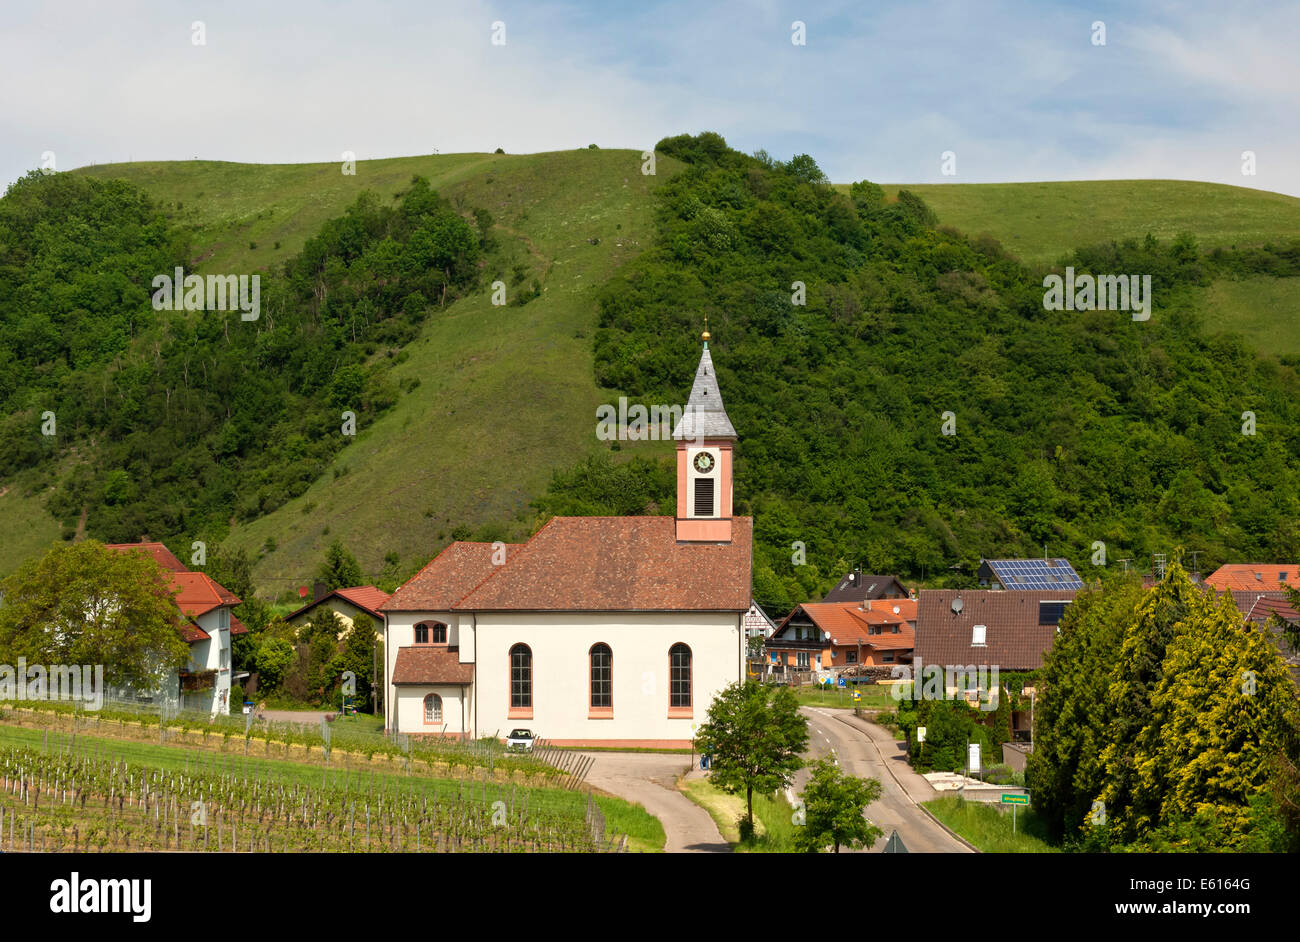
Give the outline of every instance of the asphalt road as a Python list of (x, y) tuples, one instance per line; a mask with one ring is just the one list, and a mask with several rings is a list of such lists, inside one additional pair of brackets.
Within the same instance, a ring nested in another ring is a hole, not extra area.
[[(801, 709), (808, 719), (810, 739), (808, 755), (815, 759), (833, 754), (843, 770), (856, 776), (874, 778), (882, 782), (881, 798), (867, 808), (867, 817), (883, 830), (883, 835), (872, 849), (880, 852), (895, 829), (909, 853), (972, 853), (971, 849), (952, 836), (918, 807), (918, 803), (933, 799), (937, 794), (925, 779), (907, 764), (901, 748), (888, 730), (853, 716), (852, 711), (805, 707)], [(794, 791), (799, 794), (811, 774), (805, 769), (796, 774)]]
[(676, 781), (688, 768), (691, 757), (675, 754), (596, 752), (587, 754), (596, 757), (585, 779), (589, 784), (629, 801), (642, 804), (648, 812), (660, 820), (666, 835), (665, 851), (670, 853), (687, 852), (730, 852), (730, 847), (723, 838), (710, 814), (677, 789)]

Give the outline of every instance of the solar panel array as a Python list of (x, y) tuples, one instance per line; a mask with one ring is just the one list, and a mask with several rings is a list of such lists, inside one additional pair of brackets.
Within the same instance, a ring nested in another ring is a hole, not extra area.
[(1025, 559), (1021, 560), (984, 560), (1005, 589), (1082, 589), (1083, 582), (1067, 560)]

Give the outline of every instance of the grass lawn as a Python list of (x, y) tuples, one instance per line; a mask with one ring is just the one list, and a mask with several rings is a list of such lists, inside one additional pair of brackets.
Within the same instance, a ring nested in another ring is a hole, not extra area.
[(1032, 809), (1018, 808), (1016, 812), (1017, 832), (1013, 834), (1013, 820), (1010, 808), (1004, 812), (997, 806), (970, 801), (962, 801), (951, 794), (926, 802), (925, 807), (947, 826), (982, 851), (994, 853), (1060, 853), (1060, 848), (1047, 844), (1045, 828)]
[(792, 688), (800, 705), (851, 709), (856, 706), (866, 709), (895, 708), (896, 704), (891, 693), (892, 688), (878, 685), (860, 685), (861, 700), (855, 703), (852, 699), (853, 687), (829, 689), (811, 685)]
[(792, 821), (793, 811), (782, 795), (754, 795), (755, 839), (745, 844), (740, 843), (739, 820), (745, 813), (745, 798), (744, 793), (733, 795), (718, 788), (706, 779), (693, 779), (682, 784), (681, 789), (690, 798), (706, 810), (714, 820), (723, 836), (736, 852), (755, 853), (781, 853), (794, 851), (795, 826)]
[[(527, 791), (530, 806), (581, 817), (585, 814), (586, 792), (514, 785), (504, 783), (440, 778), (415, 772), (408, 774), (375, 771), (355, 766), (330, 768), (285, 760), (123, 740), (77, 734), (75, 747), (79, 754), (83, 749), (97, 756), (160, 769), (185, 770), (201, 763), (203, 767), (294, 783), (320, 786), (323, 782), (360, 788), (381, 788), (422, 791), (442, 797), (454, 796), (463, 788), (469, 796), (483, 795), (487, 801)], [(642, 807), (613, 796), (597, 795), (594, 799), (606, 817), (606, 833), (628, 834), (630, 850), (638, 852), (662, 852), (666, 837), (660, 822)], [(45, 730), (22, 728), (0, 724), (0, 747), (14, 746), (41, 749), (45, 742)], [(50, 732), (49, 749), (68, 749), (69, 734)]]

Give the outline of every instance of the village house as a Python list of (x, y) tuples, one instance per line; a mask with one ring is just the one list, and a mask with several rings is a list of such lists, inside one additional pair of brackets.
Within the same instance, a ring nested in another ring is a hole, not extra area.
[(733, 515), (732, 457), (737, 437), (723, 406), (706, 335), (689, 401), (673, 436), (677, 443), (677, 504), (675, 517), (554, 517), (524, 544), (453, 542), (379, 607), (385, 616), (387, 728), (401, 733), (431, 736), (504, 736), (520, 726), (555, 744), (633, 747), (688, 747), (715, 694), (744, 677), (746, 646), (745, 618), (751, 607), (752, 518)]
[(365, 616), (373, 621), (378, 636), (382, 636), (382, 626), (384, 617), (381, 606), (390, 598), (389, 594), (372, 585), (342, 588), (327, 592), (324, 583), (315, 585), (314, 600), (284, 617), (284, 622), (299, 628), (309, 623), (322, 607), (332, 610), (341, 622), (341, 629), (338, 636), (341, 640), (350, 632), (356, 619), (360, 616)]
[(1227, 591), (1256, 592), (1281, 592), (1286, 585), (1300, 585), (1300, 564), (1225, 564), (1205, 578), (1204, 583), (1219, 592)]
[(1067, 559), (1061, 558), (1045, 559), (982, 559), (977, 572), (980, 587), (996, 590), (1077, 590), (1083, 588), (1083, 582)]
[(777, 673), (810, 671), (816, 673), (832, 672), (837, 674), (848, 668), (885, 666), (911, 661), (914, 643), (917, 602), (907, 598), (882, 598), (833, 603), (804, 603), (796, 607), (781, 623), (765, 645), (771, 665)]
[(906, 599), (915, 597), (896, 575), (881, 575), (863, 574), (860, 570), (856, 569), (843, 577), (838, 584), (825, 595), (822, 602), (859, 602), (869, 599)]
[(230, 713), (230, 693), (235, 679), (232, 674), (232, 637), (247, 633), (247, 629), (234, 615), (232, 609), (242, 601), (204, 573), (192, 572), (160, 542), (143, 542), (132, 544), (109, 544), (107, 548), (120, 552), (131, 552), (149, 555), (165, 573), (183, 618), (182, 635), (190, 650), (190, 664), (170, 677), (158, 691), (110, 690), (110, 696), (168, 704), (213, 715)]

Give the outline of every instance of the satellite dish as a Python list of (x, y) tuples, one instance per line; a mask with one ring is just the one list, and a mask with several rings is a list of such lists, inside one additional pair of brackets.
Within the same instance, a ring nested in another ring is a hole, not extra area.
[(955, 614), (959, 614), (963, 609), (963, 603), (960, 597), (956, 597), (952, 602), (951, 606), (952, 610)]

